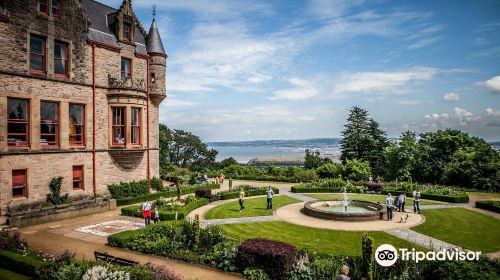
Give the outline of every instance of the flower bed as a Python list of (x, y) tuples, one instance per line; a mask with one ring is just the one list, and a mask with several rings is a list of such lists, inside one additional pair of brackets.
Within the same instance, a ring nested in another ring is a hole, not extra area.
[[(147, 194), (142, 195), (138, 196), (123, 198), (115, 200), (118, 206), (128, 205), (158, 199), (162, 197), (166, 198), (171, 197), (175, 197), (178, 193), (176, 188), (170, 188), (169, 190), (165, 191)], [(200, 185), (190, 186), (180, 188), (180, 195), (182, 195), (194, 193), (197, 189), (206, 188), (217, 189), (221, 187), (217, 184), (204, 184)]]
[(500, 213), (500, 201), (476, 201), (475, 205), (478, 209), (479, 208), (491, 211), (498, 213)]
[[(162, 221), (179, 220), (183, 219), (193, 210), (208, 204), (209, 200), (205, 198), (201, 198), (184, 206), (180, 207), (177, 209), (166, 209), (159, 207), (159, 219)], [(142, 206), (138, 205), (132, 205), (134, 206), (129, 206), (121, 209), (121, 214), (127, 216), (142, 217)], [(153, 206), (153, 212), (154, 210), (154, 205)]]

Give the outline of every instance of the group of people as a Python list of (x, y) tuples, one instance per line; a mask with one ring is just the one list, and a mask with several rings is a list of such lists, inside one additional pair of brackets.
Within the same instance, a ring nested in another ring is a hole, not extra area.
[[(406, 194), (404, 193), (400, 194), (397, 198), (396, 205), (394, 205), (394, 199), (391, 194), (389, 192), (386, 198), (387, 214), (387, 221), (391, 221), (393, 217), (393, 209), (397, 209), (398, 212), (405, 212)], [(418, 189), (417, 189), (412, 192), (414, 213), (421, 213), (420, 208), (420, 197), (421, 195)]]
[[(271, 186), (270, 185), (267, 191), (266, 190), (267, 205), (267, 209), (272, 209), (272, 201), (274, 193)], [(244, 205), (245, 193), (243, 188), (240, 188), (239, 197), (240, 212), (241, 212), (245, 209)]]
[[(143, 213), (143, 217), (145, 221), (145, 226), (146, 226), (150, 225), (151, 221), (152, 213), (151, 214), (152, 203), (148, 201), (145, 201), (142, 206)], [(157, 207), (156, 206), (154, 210), (154, 214), (153, 218), (154, 222), (155, 223), (159, 222), (159, 211)]]

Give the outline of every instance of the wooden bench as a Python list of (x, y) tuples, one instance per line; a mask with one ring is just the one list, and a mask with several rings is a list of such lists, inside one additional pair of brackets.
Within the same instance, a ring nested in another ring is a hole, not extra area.
[(95, 259), (105, 261), (105, 262), (119, 265), (128, 266), (136, 266), (139, 264), (138, 262), (110, 255), (106, 252), (102, 253), (100, 252), (94, 251)]

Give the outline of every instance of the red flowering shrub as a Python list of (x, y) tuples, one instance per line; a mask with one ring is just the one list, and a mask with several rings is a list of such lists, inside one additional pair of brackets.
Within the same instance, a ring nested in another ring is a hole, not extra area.
[(381, 183), (370, 182), (366, 184), (367, 187), (369, 191), (383, 191), (384, 187), (384, 185), (385, 184)]
[(202, 189), (197, 189), (195, 192), (195, 196), (199, 198), (205, 198), (210, 199), (211, 197), (211, 189), (209, 188), (200, 188)]
[(295, 246), (287, 243), (259, 238), (249, 239), (240, 244), (236, 257), (236, 261), (240, 269), (243, 270), (248, 267), (259, 267), (265, 270), (271, 279), (286, 279), (287, 273), (293, 266), (295, 264), (297, 256), (297, 250)]

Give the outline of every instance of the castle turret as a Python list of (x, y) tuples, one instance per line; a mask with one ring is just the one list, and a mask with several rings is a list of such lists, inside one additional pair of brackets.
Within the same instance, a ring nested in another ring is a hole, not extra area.
[(155, 99), (161, 102), (166, 96), (166, 63), (167, 55), (164, 48), (156, 23), (155, 15), (157, 11), (153, 11), (153, 20), (149, 31), (147, 35), (146, 42), (146, 46), (148, 54), (151, 58), (150, 67), (150, 77), (151, 81), (150, 85), (150, 94), (152, 99), (155, 100)]

